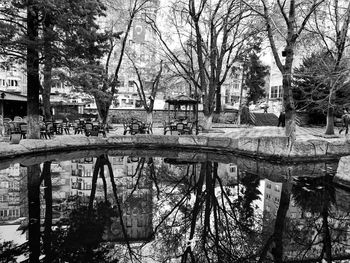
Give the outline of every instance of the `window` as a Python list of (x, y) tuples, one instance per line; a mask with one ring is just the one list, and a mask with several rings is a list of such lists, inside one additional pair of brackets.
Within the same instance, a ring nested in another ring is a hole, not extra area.
[(276, 185), (275, 184), (274, 189), (276, 192), (280, 192), (280, 186), (278, 185)]
[(134, 82), (132, 81), (128, 81), (128, 87), (133, 87), (134, 86)]
[(266, 194), (266, 199), (271, 199), (271, 195), (270, 194)]
[(232, 164), (230, 164), (230, 168), (229, 169), (230, 173), (236, 173), (237, 171), (237, 166)]
[(274, 201), (276, 204), (279, 204), (280, 200), (277, 196), (276, 198), (275, 196)]
[(271, 189), (271, 184), (269, 183), (267, 183), (266, 187), (267, 189)]
[(270, 97), (271, 98), (281, 98), (282, 96), (282, 87), (281, 85), (279, 86), (271, 86)]

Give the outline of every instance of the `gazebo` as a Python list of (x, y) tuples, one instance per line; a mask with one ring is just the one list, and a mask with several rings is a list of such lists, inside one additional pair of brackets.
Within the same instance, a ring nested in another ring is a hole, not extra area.
[[(174, 119), (188, 119), (192, 120), (195, 124), (196, 128), (196, 134), (198, 130), (198, 100), (197, 100), (186, 95), (178, 95), (178, 96), (166, 99), (166, 103), (168, 104), (168, 122), (170, 122), (171, 118)], [(173, 116), (171, 117), (171, 111), (173, 112)]]

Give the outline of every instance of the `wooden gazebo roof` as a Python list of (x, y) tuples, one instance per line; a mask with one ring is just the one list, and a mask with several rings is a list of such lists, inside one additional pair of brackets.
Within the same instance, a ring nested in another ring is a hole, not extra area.
[(172, 105), (193, 105), (198, 104), (198, 101), (193, 98), (190, 97), (186, 95), (178, 95), (178, 96), (171, 98), (169, 98), (165, 101), (169, 104)]

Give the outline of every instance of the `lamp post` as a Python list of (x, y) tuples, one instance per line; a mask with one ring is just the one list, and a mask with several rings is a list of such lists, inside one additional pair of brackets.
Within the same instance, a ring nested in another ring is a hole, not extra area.
[(4, 116), (4, 99), (6, 95), (3, 91), (0, 95), (1, 100), (0, 103), (0, 114), (1, 112), (0, 117), (0, 135), (3, 136), (4, 134), (4, 126), (3, 122)]
[(244, 85), (245, 64), (246, 62), (244, 59), (242, 69), (242, 76), (240, 88), (239, 103), (239, 108), (238, 117), (237, 121), (240, 126), (241, 122), (242, 108), (243, 87)]

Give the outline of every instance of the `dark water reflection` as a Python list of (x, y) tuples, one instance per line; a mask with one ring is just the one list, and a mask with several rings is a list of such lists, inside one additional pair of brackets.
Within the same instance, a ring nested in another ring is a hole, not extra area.
[(8, 162), (1, 167), (0, 218), (3, 230), (19, 223), (17, 233), (23, 233), (22, 238), (26, 240), (23, 244), (2, 242), (1, 262), (10, 262), (15, 258), (28, 258), (30, 262), (64, 262), (333, 262), (337, 259), (347, 262), (350, 258), (349, 223), (349, 193), (346, 188), (333, 183), (334, 176), (339, 173), (338, 162), (284, 165), (230, 156), (188, 153), (166, 154), (162, 157), (138, 154), (121, 155), (101, 153), (94, 157), (85, 154), (68, 161), (69, 155), (51, 158), (40, 164), (38, 158), (22, 160), (21, 164)]

